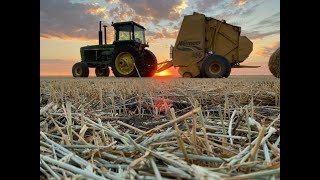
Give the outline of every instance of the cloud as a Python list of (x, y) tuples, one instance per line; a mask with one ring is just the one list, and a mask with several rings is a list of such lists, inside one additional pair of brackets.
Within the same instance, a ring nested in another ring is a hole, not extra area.
[[(113, 29), (110, 25), (111, 21), (115, 22), (128, 21), (132, 20), (142, 25), (150, 24), (150, 28), (146, 27), (147, 29), (146, 34), (150, 36), (151, 40), (166, 38), (176, 38), (183, 18), (181, 12), (189, 6), (190, 9), (196, 8), (196, 11), (207, 14), (204, 11), (213, 12), (213, 17), (219, 19), (225, 19), (229, 21), (244, 23), (244, 17), (253, 13), (257, 6), (258, 6), (265, 0), (257, 0), (253, 1), (243, 0), (198, 0), (194, 1), (182, 0), (159, 0), (155, 1), (145, 0), (104, 0), (108, 4), (114, 4), (117, 6), (103, 6), (96, 3), (73, 3), (67, 0), (40, 0), (40, 37), (47, 38), (58, 38), (66, 40), (78, 40), (88, 41), (97, 40), (98, 28), (98, 24), (99, 20), (104, 20), (109, 24), (108, 31), (108, 43), (113, 39)], [(277, 27), (280, 21), (279, 18), (280, 14), (277, 13), (261, 21), (251, 28), (251, 32), (243, 31), (249, 38), (254, 39), (263, 38), (267, 36), (281, 33), (278, 29), (266, 32), (266, 29), (261, 29), (264, 27)], [(216, 11), (209, 11), (212, 7)], [(158, 28), (159, 32), (155, 32)], [(164, 21), (166, 23), (159, 23)]]
[(205, 12), (214, 7), (220, 5), (220, 3), (222, 3), (225, 1), (221, 0), (197, 0), (195, 1), (194, 1), (196, 9), (200, 12)]
[(252, 14), (256, 9), (259, 6), (264, 2), (264, 0), (246, 1), (247, 2), (237, 0), (230, 3), (225, 3), (221, 4), (221, 6), (216, 9), (222, 9), (222, 12), (217, 15), (218, 18), (223, 19), (231, 19), (235, 20), (244, 18)]
[[(160, 22), (160, 20), (168, 19), (178, 17), (180, 11), (187, 7), (186, 0), (168, 1), (154, 1), (140, 0), (140, 3), (129, 0), (107, 1), (109, 3), (116, 3), (119, 5), (111, 9), (108, 9), (99, 5), (96, 3), (90, 4), (72, 3), (66, 0), (41, 0), (40, 9), (40, 37), (47, 38), (58, 38), (66, 40), (82, 40), (86, 41), (91, 40), (97, 40), (98, 28), (98, 24), (99, 20), (103, 20), (108, 16), (110, 21), (117, 22), (132, 20), (142, 25), (147, 22), (156, 23)], [(178, 32), (168, 32), (166, 28), (158, 25), (162, 31), (157, 33), (151, 33), (151, 35), (156, 35), (151, 39), (164, 38), (175, 38), (177, 33)], [(109, 24), (108, 33), (108, 43), (111, 43), (113, 39), (113, 28)]]
[(271, 35), (280, 34), (280, 12), (278, 12), (260, 21), (252, 26), (251, 25), (250, 31), (246, 30), (243, 30), (243, 34), (247, 36), (252, 39), (263, 39), (263, 38)]
[(258, 6), (262, 4), (265, 0), (257, 0), (253, 1), (243, 0), (231, 0), (233, 1), (227, 0), (195, 0), (197, 1), (193, 1), (194, 5), (194, 11), (197, 11), (201, 13), (209, 13), (211, 14), (215, 17), (213, 18), (229, 20), (234, 19), (243, 18), (253, 13)]
[(146, 36), (147, 36), (149, 42), (152, 43), (156, 43), (158, 42), (157, 39), (166, 39), (164, 38), (171, 39), (176, 39), (178, 34), (178, 30), (171, 31), (169, 32), (166, 28), (162, 28), (162, 30), (157, 32), (152, 31), (146, 32)]
[(260, 40), (268, 36), (279, 34), (280, 34), (280, 30), (274, 30), (266, 32), (264, 32), (253, 30), (255, 31), (242, 31), (242, 33), (241, 34), (248, 37), (249, 39), (254, 40), (260, 39)]
[(165, 0), (158, 0), (154, 1), (146, 0), (119, 0), (120, 2), (125, 4), (129, 6), (134, 11), (136, 15), (144, 17), (144, 16), (148, 16), (152, 17), (154, 21), (163, 20), (174, 20), (180, 17), (180, 12), (186, 8), (187, 7), (186, 2), (186, 0), (169, 0), (171, 1)]
[(274, 42), (264, 47), (261, 47), (261, 48), (257, 50), (255, 54), (258, 56), (265, 57), (270, 57), (273, 52), (280, 46), (280, 42), (278, 41), (279, 42)]
[(147, 36), (151, 36), (155, 38), (176, 38), (178, 34), (178, 31), (173, 31), (169, 32), (166, 28), (164, 28), (159, 32), (153, 32), (151, 31), (146, 33)]
[(238, 1), (238, 5), (241, 6), (247, 3), (249, 1), (247, 0), (236, 0), (237, 3)]
[(274, 14), (273, 15), (266, 18), (254, 25), (254, 26), (256, 29), (261, 28), (273, 27), (280, 28), (280, 12), (278, 12)]
[(84, 40), (97, 39), (98, 20), (101, 20), (107, 16), (105, 7), (102, 7), (97, 4), (90, 4), (72, 3), (67, 0), (40, 0), (40, 37), (49, 38), (73, 39)]

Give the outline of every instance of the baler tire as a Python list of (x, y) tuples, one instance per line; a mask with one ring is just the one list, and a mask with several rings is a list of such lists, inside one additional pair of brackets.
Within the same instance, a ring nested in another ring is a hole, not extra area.
[(227, 59), (220, 55), (213, 55), (206, 57), (201, 67), (201, 72), (203, 76), (203, 77), (212, 78), (220, 78), (227, 77), (230, 75), (231, 71), (231, 66)]

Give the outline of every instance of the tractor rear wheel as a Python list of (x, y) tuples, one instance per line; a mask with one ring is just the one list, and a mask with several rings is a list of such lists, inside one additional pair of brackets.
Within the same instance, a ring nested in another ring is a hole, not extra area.
[(89, 73), (89, 69), (87, 64), (85, 63), (79, 62), (75, 64), (74, 64), (72, 68), (72, 71), (73, 77), (88, 77)]
[(136, 47), (128, 45), (124, 45), (119, 47), (114, 51), (112, 58), (112, 62), (111, 64), (112, 70), (113, 72), (116, 77), (138, 77), (138, 73), (136, 69), (138, 69), (139, 73), (143, 71), (141, 62), (144, 60), (144, 56)]
[(144, 52), (144, 65), (145, 63), (143, 71), (141, 72), (141, 76), (146, 77), (151, 77), (156, 73), (157, 67), (157, 60), (155, 55), (149, 50), (145, 49)]
[(110, 73), (110, 71), (108, 67), (108, 66), (103, 67), (99, 66), (95, 68), (95, 71), (96, 77), (108, 77)]
[(213, 55), (206, 57), (202, 65), (201, 70), (203, 77), (214, 78), (218, 78), (227, 77), (230, 75), (231, 71), (231, 66), (227, 59), (222, 56), (218, 55)]

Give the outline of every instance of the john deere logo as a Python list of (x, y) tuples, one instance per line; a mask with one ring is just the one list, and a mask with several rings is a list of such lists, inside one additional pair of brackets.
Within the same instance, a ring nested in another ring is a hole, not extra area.
[(179, 50), (184, 51), (190, 51), (199, 50), (203, 50), (199, 47), (197, 46), (200, 45), (201, 42), (199, 41), (180, 41), (177, 46), (176, 48)]

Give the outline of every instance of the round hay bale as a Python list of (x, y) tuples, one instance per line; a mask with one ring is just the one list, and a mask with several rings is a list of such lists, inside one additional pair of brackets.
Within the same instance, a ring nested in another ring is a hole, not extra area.
[(270, 57), (268, 65), (269, 67), (270, 72), (275, 76), (275, 77), (280, 78), (280, 46)]

